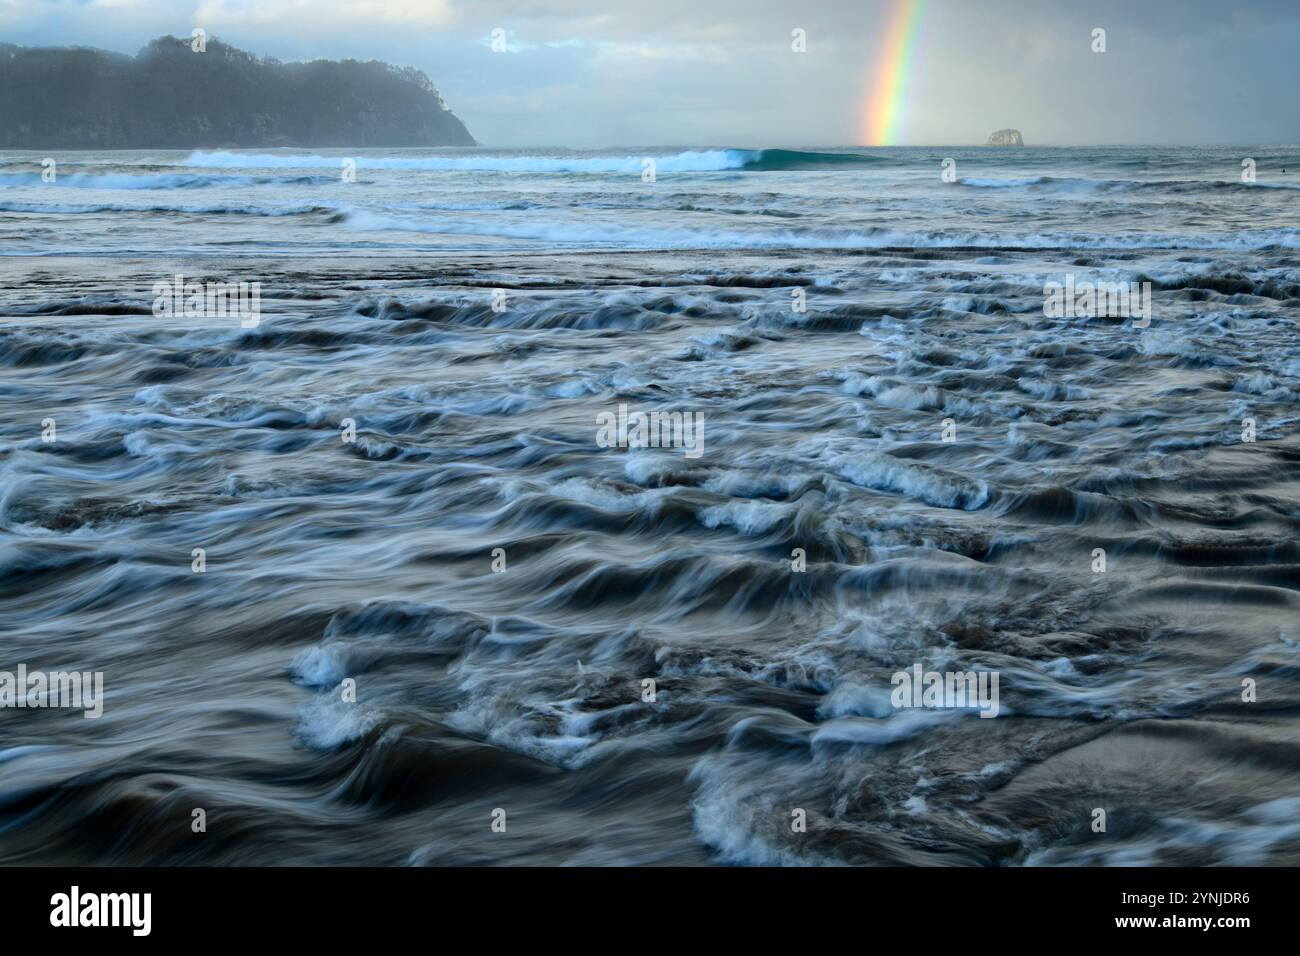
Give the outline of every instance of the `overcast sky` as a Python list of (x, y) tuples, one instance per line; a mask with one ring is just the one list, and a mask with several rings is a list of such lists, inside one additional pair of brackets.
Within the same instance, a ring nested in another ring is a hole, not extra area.
[[(27, 45), (85, 45), (132, 53), (160, 34), (187, 36), (196, 25), (240, 48), (286, 60), (347, 57), (380, 60), (423, 68), (479, 142), (492, 146), (847, 145), (863, 142), (863, 115), (892, 11), (898, 0), (188, 0), (0, 0), (0, 40)], [(1018, 127), (1029, 145), (1144, 143), (1300, 144), (1300, 0), (924, 0), (898, 140), (912, 145), (979, 143), (997, 128)], [(806, 30), (807, 53), (791, 51), (791, 30)], [(1106, 53), (1092, 52), (1092, 30), (1106, 29)], [(507, 51), (491, 51), (492, 30), (506, 30)]]

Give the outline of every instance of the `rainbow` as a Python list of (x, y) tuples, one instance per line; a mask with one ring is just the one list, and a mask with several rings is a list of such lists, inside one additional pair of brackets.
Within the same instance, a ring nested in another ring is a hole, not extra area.
[(926, 0), (892, 0), (893, 8), (890, 13), (881, 50), (868, 82), (861, 118), (860, 138), (864, 145), (880, 146), (896, 144), (906, 100), (907, 84), (917, 47)]

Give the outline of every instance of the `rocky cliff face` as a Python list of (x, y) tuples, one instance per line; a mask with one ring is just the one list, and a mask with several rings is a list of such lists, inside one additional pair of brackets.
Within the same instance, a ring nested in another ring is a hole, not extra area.
[(1022, 146), (1024, 145), (1021, 133), (1018, 129), (1007, 128), (991, 133), (986, 145), (1005, 146)]
[(42, 149), (142, 148), (474, 146), (476, 142), (459, 119), (446, 108), (437, 90), (421, 70), (399, 69), (377, 61), (324, 61), (286, 63), (259, 57), (211, 39), (203, 52), (194, 52), (190, 41), (162, 36), (133, 57), (86, 48), (26, 48), (0, 43), (0, 147)]

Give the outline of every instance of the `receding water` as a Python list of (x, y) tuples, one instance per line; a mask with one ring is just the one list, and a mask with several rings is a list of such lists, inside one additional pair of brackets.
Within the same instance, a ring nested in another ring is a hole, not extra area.
[[(0, 708), (0, 862), (15, 863), (475, 864), (480, 863), (1243, 864), (1300, 862), (1300, 148), (1251, 149), (447, 151), (59, 154), (55, 182), (41, 182), (40, 153), (0, 156), (0, 670), (103, 672), (103, 717), (72, 709)], [(890, 676), (914, 669), (997, 674), (996, 712), (894, 705)], [(1044, 315), (1045, 286), (1070, 280), (1148, 287), (1151, 319)], [(219, 315), (155, 314), (156, 283), (259, 282), (256, 323)], [(623, 407), (702, 421), (700, 453), (598, 440), (599, 421)]]

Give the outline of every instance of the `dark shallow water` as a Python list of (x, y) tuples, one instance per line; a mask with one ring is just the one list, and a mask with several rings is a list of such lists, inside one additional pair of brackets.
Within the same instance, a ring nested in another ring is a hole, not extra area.
[[(1199, 864), (1300, 862), (1300, 439), (1300, 253), (1286, 245), (1105, 244), (1099, 231), (1092, 245), (856, 248), (424, 251), (279, 257), (259, 238), (245, 253), (10, 257), (0, 261), (0, 668), (102, 670), (107, 694), (100, 720), (66, 710), (0, 709), (0, 861), (7, 863), (366, 864), (568, 863)], [(1070, 273), (1151, 281), (1155, 304), (1149, 329), (1125, 319), (1045, 318), (1042, 285)], [(997, 670), (1002, 713), (893, 709), (889, 675), (919, 663), (929, 670)], [(261, 322), (153, 316), (151, 286), (175, 273), (262, 282)], [(618, 405), (704, 414), (704, 450), (599, 448), (595, 416)], [(191, 832), (193, 808), (206, 809), (208, 833)], [(791, 809), (807, 811), (807, 833), (791, 832)], [(1107, 810), (1107, 833), (1091, 832), (1093, 809)], [(1242, 443), (1242, 419), (1256, 420), (1257, 442)], [(1258, 223), (1259, 229), (1295, 230), (1295, 218)], [(507, 832), (491, 832), (493, 809), (506, 810)], [(57, 421), (58, 441), (41, 441), (44, 418)], [(1242, 702), (1242, 679), (1255, 679), (1258, 700)], [(492, 290), (507, 289), (506, 311), (492, 311)], [(807, 552), (807, 571), (791, 570), (792, 549)], [(1107, 572), (1092, 571), (1094, 548), (1106, 549)], [(506, 571), (492, 572), (492, 549), (505, 549)], [(214, 234), (171, 223), (166, 235)]]

